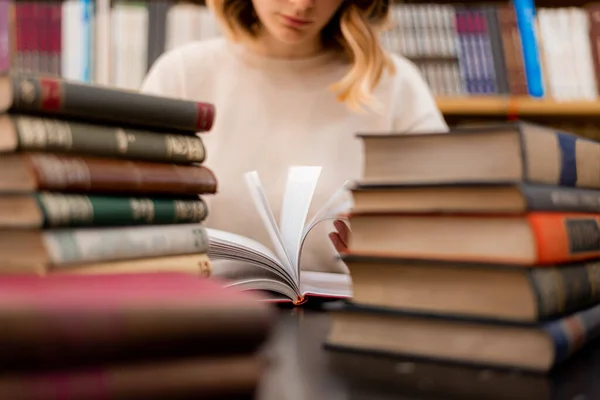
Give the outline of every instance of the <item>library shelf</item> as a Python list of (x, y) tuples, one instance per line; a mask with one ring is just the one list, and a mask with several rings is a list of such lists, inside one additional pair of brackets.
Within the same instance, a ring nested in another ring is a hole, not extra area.
[(517, 117), (526, 116), (567, 117), (600, 117), (600, 101), (559, 101), (548, 99), (541, 99), (529, 97), (476, 96), (454, 97), (445, 97), (441, 96), (436, 98), (437, 105), (443, 114), (447, 116), (513, 116)]

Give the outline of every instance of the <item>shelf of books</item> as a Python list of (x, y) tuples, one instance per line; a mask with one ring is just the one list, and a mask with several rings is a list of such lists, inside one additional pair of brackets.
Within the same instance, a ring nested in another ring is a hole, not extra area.
[[(390, 27), (381, 35), (382, 42), (390, 52), (404, 55), (415, 63), (430, 86), (444, 115), (450, 117), (471, 115), (501, 118), (508, 116), (529, 117), (579, 117), (592, 118), (600, 115), (599, 88), (600, 67), (598, 49), (592, 45), (600, 35), (600, 5), (591, 4), (576, 8), (572, 2), (558, 8), (559, 1), (538, 1), (534, 20), (524, 24), (521, 14), (527, 11), (520, 1), (493, 1), (483, 5), (473, 2), (456, 3), (444, 0), (437, 3), (409, 2), (392, 4)], [(193, 41), (210, 39), (221, 34), (214, 18), (201, 2), (183, 2), (160, 0), (130, 2), (105, 0), (85, 1), (81, 0), (45, 1), (0, 0), (0, 70), (11, 68), (60, 75), (66, 78), (132, 89), (138, 88), (149, 68), (163, 52)]]

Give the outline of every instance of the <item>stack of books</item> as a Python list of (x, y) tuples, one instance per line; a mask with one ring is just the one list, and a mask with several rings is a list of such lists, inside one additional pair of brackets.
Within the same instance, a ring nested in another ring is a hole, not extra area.
[(358, 351), (478, 366), (547, 373), (600, 333), (600, 143), (539, 125), (517, 122), (459, 129), (446, 133), (415, 135), (361, 135), (365, 153), (363, 175), (352, 189), (355, 204), (349, 218), (352, 231), (348, 252), (343, 255), (353, 280), (353, 300), (333, 310), (333, 324), (327, 340), (327, 348), (343, 351)]
[(260, 348), (268, 337), (274, 322), (274, 310), (254, 295), (223, 287), (223, 283), (210, 279), (201, 279), (182, 273), (139, 273), (141, 274), (36, 276), (6, 276), (0, 279), (0, 320), (4, 327), (0, 333), (0, 399), (60, 400), (122, 399), (171, 400), (204, 399), (251, 399), (256, 392), (267, 362)]
[(207, 233), (202, 223), (208, 215), (207, 203), (201, 197), (217, 192), (217, 180), (212, 171), (202, 164), (206, 157), (203, 139), (195, 133), (210, 131), (215, 117), (214, 105), (167, 98), (24, 73), (8, 73), (0, 76), (0, 238), (0, 252), (4, 256), (0, 273), (20, 273), (41, 275), (87, 273), (184, 272), (204, 276), (210, 274)]

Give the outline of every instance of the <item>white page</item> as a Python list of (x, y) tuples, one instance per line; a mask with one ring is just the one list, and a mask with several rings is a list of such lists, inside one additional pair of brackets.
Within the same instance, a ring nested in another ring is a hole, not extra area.
[(316, 225), (327, 220), (347, 220), (347, 217), (341, 217), (342, 213), (347, 213), (354, 205), (353, 198), (349, 194), (348, 189), (350, 182), (348, 181), (340, 187), (324, 205), (304, 228), (299, 248), (298, 269), (300, 269), (301, 255), (302, 249), (307, 236)]
[(297, 277), (299, 277), (299, 265), (298, 265), (300, 246), (302, 239), (304, 227), (316, 186), (322, 170), (321, 166), (294, 166), (289, 168), (280, 217), (280, 230), (284, 248), (285, 248)]
[(243, 175), (254, 204), (268, 233), (277, 255), (281, 263), (297, 282), (299, 277), (296, 268), (294, 268), (286, 251), (283, 242), (282, 237), (263, 189), (258, 173), (254, 170)]
[(351, 181), (346, 181), (328, 200), (318, 211), (304, 228), (303, 235), (303, 240), (311, 229), (317, 224), (336, 215), (350, 210), (353, 206), (353, 200), (349, 193), (348, 189), (351, 184)]

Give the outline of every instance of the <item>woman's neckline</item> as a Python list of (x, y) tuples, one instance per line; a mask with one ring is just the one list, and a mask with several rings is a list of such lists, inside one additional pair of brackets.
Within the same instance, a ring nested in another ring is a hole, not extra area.
[(260, 54), (252, 50), (242, 43), (233, 43), (228, 41), (228, 45), (231, 46), (233, 52), (244, 61), (250, 65), (257, 67), (269, 69), (272, 68), (279, 70), (300, 70), (310, 68), (323, 66), (339, 60), (339, 54), (331, 50), (325, 50), (314, 55), (300, 58), (283, 58)]

